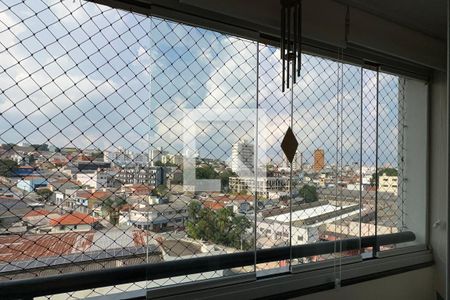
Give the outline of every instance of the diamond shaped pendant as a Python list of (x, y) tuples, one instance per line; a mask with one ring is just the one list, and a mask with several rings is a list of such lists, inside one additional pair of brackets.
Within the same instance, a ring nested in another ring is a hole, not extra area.
[(296, 151), (298, 147), (298, 142), (291, 128), (292, 127), (289, 127), (286, 132), (282, 142), (281, 147), (289, 162), (292, 164)]

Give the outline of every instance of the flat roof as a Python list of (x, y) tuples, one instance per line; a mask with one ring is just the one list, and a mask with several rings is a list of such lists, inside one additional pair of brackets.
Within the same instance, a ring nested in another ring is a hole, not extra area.
[[(302, 221), (328, 213), (340, 211), (341, 207), (340, 206), (336, 206), (329, 204), (299, 210), (292, 212), (292, 220), (290, 217), (290, 213), (286, 213), (278, 215), (267, 217), (266, 219), (275, 221), (280, 222), (288, 222), (291, 220), (293, 221), (291, 222)], [(345, 205), (347, 206), (342, 206), (342, 208), (346, 208), (352, 205)]]

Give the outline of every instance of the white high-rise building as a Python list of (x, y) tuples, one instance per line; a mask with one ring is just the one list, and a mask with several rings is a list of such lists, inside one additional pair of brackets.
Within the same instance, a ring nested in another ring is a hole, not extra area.
[(150, 164), (153, 168), (157, 162), (161, 162), (163, 154), (164, 154), (161, 147), (158, 148), (154, 149), (153, 148), (150, 152)]
[(148, 156), (144, 153), (135, 153), (128, 150), (119, 149), (118, 151), (104, 151), (104, 162), (110, 162), (117, 166), (132, 166), (137, 165), (144, 166), (148, 165)]
[(303, 153), (298, 150), (297, 150), (294, 157), (293, 164), (293, 169), (296, 170), (301, 170), (303, 166)]
[(232, 148), (231, 167), (232, 171), (236, 173), (240, 176), (246, 176), (251, 175), (254, 171), (254, 146), (252, 143), (245, 141), (240, 141), (233, 145)]

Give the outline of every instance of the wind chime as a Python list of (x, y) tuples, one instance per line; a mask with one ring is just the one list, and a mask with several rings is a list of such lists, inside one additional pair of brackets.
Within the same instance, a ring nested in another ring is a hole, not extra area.
[[(282, 72), (282, 93), (291, 86), (296, 83), (296, 77), (300, 75), (301, 67), (302, 21), (302, 11), (301, 0), (281, 0), (281, 46)], [(292, 60), (292, 76), (289, 78), (290, 70), (290, 63)], [(293, 30), (293, 41), (292, 38), (291, 30)], [(291, 79), (292, 81), (290, 86)]]

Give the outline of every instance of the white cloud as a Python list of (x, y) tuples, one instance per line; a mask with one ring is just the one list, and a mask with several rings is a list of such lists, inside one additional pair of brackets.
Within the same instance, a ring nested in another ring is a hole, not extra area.
[[(113, 143), (132, 144), (143, 150), (150, 142), (154, 147), (159, 143), (181, 150), (183, 134), (186, 130), (182, 123), (185, 108), (255, 108), (258, 92), (260, 106), (268, 112), (268, 123), (260, 129), (260, 144), (271, 151), (271, 156), (280, 156), (281, 151), (279, 145), (290, 122), (290, 91), (281, 92), (281, 67), (278, 49), (260, 45), (259, 91), (256, 90), (256, 43), (183, 25), (155, 20), (152, 35), (157, 48), (145, 49), (145, 42), (124, 39), (124, 43), (133, 43), (133, 47), (123, 57), (127, 63), (120, 74), (123, 78), (114, 77), (115, 66), (112, 62), (107, 66), (110, 71), (95, 70), (99, 63), (95, 44), (83, 46), (84, 37), (73, 37), (75, 42), (79, 44), (78, 50), (84, 50), (96, 57), (83, 57), (82, 51), (67, 53), (62, 42), (57, 43), (55, 51), (64, 54), (56, 61), (52, 55), (43, 55), (38, 58), (23, 60), (29, 55), (25, 48), (16, 46), (14, 51), (0, 51), (0, 64), (7, 72), (0, 72), (0, 81), (5, 92), (0, 98), (0, 112), (3, 118), (20, 119), (22, 114), (33, 116), (33, 121), (42, 123), (64, 111), (72, 112), (60, 125), (75, 121), (73, 125), (60, 134), (54, 139), (64, 143), (69, 142), (71, 138), (80, 145), (87, 146), (94, 141), (98, 146), (111, 147)], [(294, 131), (299, 139), (301, 151), (311, 151), (317, 147), (325, 147), (331, 152), (336, 149), (337, 81), (337, 62), (310, 56), (304, 56), (302, 74), (294, 88)], [(51, 9), (62, 22), (52, 30), (64, 32), (79, 28), (79, 23), (88, 22), (93, 15), (103, 12), (103, 16), (94, 19), (97, 25), (114, 23), (115, 28), (127, 31), (127, 25), (118, 12), (96, 4), (54, 0)], [(199, 124), (199, 138), (218, 145), (215, 154), (221, 156), (223, 150), (242, 137), (250, 135), (251, 127), (237, 124)], [(344, 112), (350, 118), (342, 120), (347, 132), (344, 148), (354, 152), (355, 144), (359, 143), (359, 123), (354, 122), (353, 114), (360, 97), (359, 84), (354, 84), (355, 77), (349, 76), (346, 94)], [(6, 48), (16, 45), (27, 29), (16, 17), (5, 11), (0, 14), (0, 41)], [(376, 81), (375, 74), (368, 72), (364, 78), (364, 122), (373, 124), (375, 116), (373, 104)], [(147, 89), (148, 79), (134, 76), (142, 71), (143, 67), (150, 71), (162, 69), (167, 73), (153, 79), (151, 98), (146, 91), (134, 96), (134, 91)], [(394, 101), (397, 93), (391, 85), (395, 77), (382, 77), (382, 84), (386, 89), (386, 97)], [(385, 118), (392, 112), (392, 106), (386, 105), (380, 108), (380, 117)], [(146, 104), (133, 113), (129, 105), (132, 100)], [(118, 57), (115, 48), (101, 53), (108, 57)], [(133, 123), (137, 120), (138, 126), (121, 123), (124, 115)], [(150, 124), (142, 117), (142, 110), (150, 114)], [(364, 142), (368, 149), (373, 149), (372, 137)], [(92, 125), (80, 116), (83, 112), (88, 113)], [(394, 139), (396, 134), (395, 124), (386, 131), (391, 133)], [(118, 120), (104, 120), (103, 116), (113, 115)], [(101, 109), (95, 105), (106, 102), (110, 104)], [(141, 139), (144, 132), (149, 132), (149, 140)], [(114, 107), (121, 111), (123, 115), (114, 111)], [(56, 131), (48, 128), (49, 133)], [(127, 130), (125, 137), (120, 137)], [(92, 33), (83, 27), (87, 33)]]

